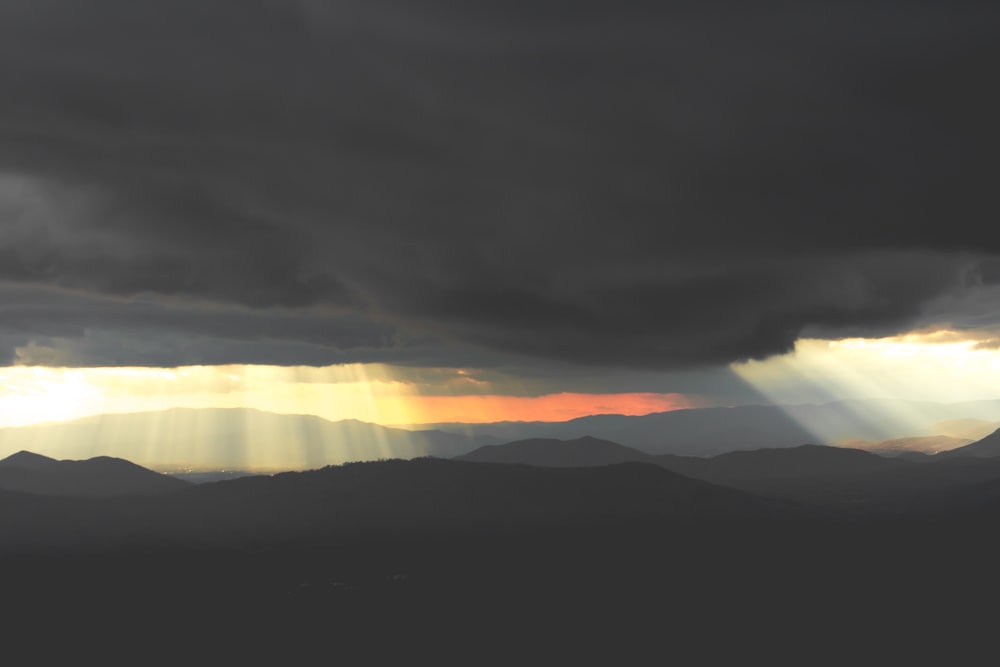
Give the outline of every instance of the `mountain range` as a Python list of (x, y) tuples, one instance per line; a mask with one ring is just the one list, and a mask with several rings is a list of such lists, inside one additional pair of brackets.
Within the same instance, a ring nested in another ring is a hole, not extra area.
[(757, 405), (684, 409), (641, 416), (597, 415), (561, 422), (503, 422), (487, 424), (433, 424), (428, 429), (494, 438), (494, 444), (534, 438), (576, 439), (587, 436), (608, 440), (654, 454), (671, 454), (687, 456), (710, 456), (731, 451), (799, 446), (803, 444), (840, 445), (853, 443), (874, 450), (884, 449), (899, 450), (907, 444), (900, 439), (928, 438), (924, 440), (911, 440), (909, 449), (917, 451), (939, 451), (977, 440), (1000, 427), (1000, 401), (974, 401), (949, 404), (898, 400), (852, 400), (818, 404), (788, 405)]
[(574, 440), (532, 439), (498, 445), (486, 446), (455, 458), (470, 462), (516, 464), (552, 467), (577, 467), (611, 465), (628, 461), (652, 464), (689, 477), (767, 497), (793, 501), (806, 507), (865, 512), (904, 512), (918, 507), (960, 502), (947, 494), (963, 494), (965, 489), (1000, 478), (1000, 434), (999, 430), (981, 440), (934, 457), (924, 456), (916, 460), (883, 457), (864, 450), (816, 445), (734, 451), (710, 457), (691, 457), (653, 454), (590, 436)]
[[(57, 460), (23, 450), (0, 461), (0, 491), (7, 494), (8, 508), (31, 506), (34, 498), (53, 497), (30, 512), (6, 512), (0, 520), (0, 537), (7, 545), (57, 541), (66, 524), (91, 526), (87, 541), (115, 540), (125, 534), (136, 540), (216, 543), (218, 539), (255, 540), (305, 540), (354, 534), (473, 531), (567, 525), (611, 519), (792, 516), (802, 512), (884, 514), (949, 509), (984, 499), (983, 485), (1000, 482), (1000, 430), (975, 443), (920, 462), (879, 456), (862, 450), (814, 445), (730, 452), (712, 457), (687, 457), (649, 453), (590, 436), (574, 440), (535, 439), (485, 446), (452, 459), (425, 457), (336, 465), (309, 470), (194, 484), (106, 455), (83, 460)], [(65, 505), (53, 505), (59, 496), (68, 497)], [(86, 505), (75, 502), (82, 497), (93, 498)]]
[(698, 518), (775, 515), (789, 512), (787, 505), (671, 472), (658, 466), (632, 462), (596, 467), (551, 468), (523, 465), (486, 465), (432, 458), (353, 463), (307, 471), (247, 476), (232, 480), (192, 484), (116, 459), (98, 457), (81, 461), (57, 461), (24, 451), (0, 461), (0, 491), (5, 509), (0, 514), (0, 547), (26, 549), (42, 547), (79, 548), (175, 548), (196, 545), (232, 548), (254, 544), (325, 543), (364, 538), (464, 532), (522, 531), (536, 527), (561, 527), (638, 520), (692, 520)]
[(450, 459), (483, 446), (536, 438), (565, 440), (592, 437), (613, 442), (651, 454), (706, 457), (733, 451), (791, 447), (807, 444), (846, 446), (890, 455), (933, 454), (970, 444), (1000, 427), (1000, 400), (947, 404), (894, 401), (843, 401), (819, 405), (722, 407), (689, 409), (640, 416), (600, 415), (560, 422), (504, 422), (485, 424), (443, 424), (432, 427), (394, 428), (352, 420), (332, 421), (309, 415), (280, 414), (251, 409), (172, 409), (167, 411), (101, 415), (70, 421), (0, 429), (0, 457), (25, 449), (58, 459), (85, 459), (97, 456), (124, 458), (153, 469), (204, 477), (214, 470), (211, 480), (240, 470), (253, 472), (313, 469), (344, 462), (429, 456)]
[(268, 661), (306, 663), (330, 651), (360, 650), (369, 657), (381, 647), (398, 658), (445, 645), (468, 657), (515, 632), (526, 647), (540, 631), (559, 655), (583, 658), (593, 652), (580, 630), (610, 638), (616, 657), (638, 633), (661, 646), (667, 631), (672, 654), (699, 657), (718, 644), (718, 658), (736, 659), (781, 628), (797, 655), (841, 633), (845, 623), (891, 637), (908, 636), (932, 608), (949, 610), (935, 630), (959, 636), (977, 623), (976, 606), (962, 606), (971, 591), (985, 600), (997, 591), (990, 578), (1000, 551), (992, 529), (1000, 516), (1000, 457), (932, 457), (921, 463), (848, 449), (814, 445), (731, 452), (707, 458), (652, 454), (589, 436), (575, 441), (540, 439), (483, 447), (454, 460), (424, 457), (351, 463), (191, 485), (109, 457), (64, 462), (22, 451), (0, 461), (0, 470), (56, 475), (35, 486), (0, 490), (0, 580), (17, 635), (54, 624), (65, 630), (64, 642), (37, 644), (35, 650), (77, 654), (82, 645), (96, 651), (94, 637), (129, 656), (152, 646), (178, 660), (209, 647), (221, 658), (260, 661), (269, 647)]
[(492, 438), (431, 430), (415, 432), (353, 420), (331, 421), (316, 416), (279, 414), (252, 409), (194, 409), (178, 408), (165, 411), (99, 415), (76, 420), (0, 429), (0, 456), (23, 450), (36, 452), (58, 459), (85, 459), (97, 456), (121, 457), (158, 470), (181, 471), (233, 470), (256, 471), (278, 471), (313, 469), (346, 462), (398, 458), (407, 459), (425, 456), (450, 457), (496, 441)]

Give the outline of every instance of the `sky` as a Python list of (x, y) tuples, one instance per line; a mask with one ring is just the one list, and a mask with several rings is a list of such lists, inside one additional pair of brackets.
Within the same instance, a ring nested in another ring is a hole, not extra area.
[(992, 82), (1000, 59), (1000, 5), (981, 1), (804, 0), (800, 2), (469, 0), (6, 0), (0, 14), (0, 427), (113, 411), (240, 405), (391, 424), (568, 418), (600, 412), (631, 414), (698, 406), (885, 396), (939, 400), (999, 398), (1000, 234), (996, 225), (1000, 98)]

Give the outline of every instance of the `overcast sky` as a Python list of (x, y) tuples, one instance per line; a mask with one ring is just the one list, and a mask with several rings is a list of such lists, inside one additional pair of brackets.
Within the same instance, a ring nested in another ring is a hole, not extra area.
[(380, 362), (416, 367), (488, 367), (545, 377), (576, 377), (579, 388), (607, 376), (606, 391), (648, 391), (642, 370), (682, 373), (689, 387), (723, 377), (728, 363), (786, 353), (800, 337), (887, 336), (920, 327), (948, 327), (992, 346), (1000, 320), (1000, 228), (998, 218), (1000, 3), (980, 1), (807, 0), (784, 2), (477, 0), (5, 0), (0, 11), (0, 361), (7, 364), (167, 366), (226, 363), (298, 365)]

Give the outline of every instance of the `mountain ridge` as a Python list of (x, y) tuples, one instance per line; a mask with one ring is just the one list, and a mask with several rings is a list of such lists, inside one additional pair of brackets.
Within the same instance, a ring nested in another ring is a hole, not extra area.
[(836, 446), (847, 440), (864, 440), (877, 443), (895, 439), (926, 437), (953, 433), (946, 420), (980, 421), (986, 423), (1000, 421), (1000, 400), (969, 401), (954, 403), (873, 399), (834, 401), (816, 404), (776, 405), (763, 404), (690, 408), (638, 416), (610, 415), (592, 415), (562, 422), (498, 422), (487, 424), (442, 423), (425, 425), (430, 428), (491, 436), (504, 442), (534, 438), (572, 439), (589, 435), (655, 454), (672, 454), (686, 456), (710, 456), (732, 451), (779, 447), (794, 447), (808, 442)]
[(149, 468), (168, 469), (277, 471), (295, 469), (313, 469), (349, 461), (428, 456), (450, 457), (496, 441), (486, 437), (472, 438), (461, 434), (432, 431), (412, 432), (356, 420), (331, 421), (314, 415), (295, 415), (269, 412), (253, 408), (173, 408), (168, 410), (110, 414), (86, 417), (76, 420), (0, 429), (0, 455), (26, 449), (59, 459), (87, 459), (98, 454), (129, 459)]
[(455, 457), (454, 460), (497, 463), (521, 463), (551, 467), (576, 467), (609, 465), (627, 462), (655, 462), (655, 457), (642, 451), (609, 441), (588, 436), (569, 440), (561, 440), (550, 438), (540, 438), (521, 440), (499, 445), (487, 445), (466, 454)]
[(992, 458), (1000, 456), (1000, 429), (981, 439), (961, 447), (960, 447), (936, 454), (936, 458), (944, 458), (942, 459), (967, 457), (978, 458)]
[(58, 460), (24, 450), (0, 460), (0, 489), (11, 492), (27, 493), (36, 495), (89, 496), (152, 495), (175, 492), (190, 486), (187, 482), (143, 467), (121, 458), (105, 456), (99, 456), (83, 460)]

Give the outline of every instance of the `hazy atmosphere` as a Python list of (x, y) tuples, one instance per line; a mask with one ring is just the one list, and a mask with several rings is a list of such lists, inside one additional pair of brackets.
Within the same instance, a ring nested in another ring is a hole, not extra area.
[[(379, 513), (398, 499), (417, 534), (587, 524), (581, 517), (685, 516), (786, 516), (788, 505), (835, 514), (956, 511), (993, 496), (990, 458), (1000, 452), (1000, 277), (998, 206), (1000, 3), (976, 1), (806, 0), (799, 2), (596, 0), (4, 0), (0, 13), (0, 491), (13, 493), (6, 507), (35, 507), (33, 494), (113, 494), (111, 469), (85, 484), (66, 463), (113, 456), (199, 486), (176, 493), (187, 505), (148, 500), (149, 529), (109, 504), (50, 511), (54, 521), (103, 546), (103, 526), (129, 544), (244, 545), (258, 546), (331, 525), (393, 532), (408, 520)], [(235, 485), (192, 475), (301, 471), (300, 486), (263, 475)], [(22, 515), (26, 544), (60, 545), (67, 534), (35, 532), (25, 516), (50, 516), (38, 509)], [(308, 488), (342, 494), (287, 507)], [(391, 495), (367, 503), (366, 474)], [(269, 502), (256, 501), (284, 484), (299, 491)], [(524, 490), (499, 510), (483, 498)], [(130, 494), (154, 477), (137, 477), (119, 489)], [(342, 514), (312, 514), (349, 497)], [(381, 460), (383, 468), (325, 468)], [(578, 497), (580, 516), (558, 503)]]
[(945, 402), (998, 397), (992, 380), (1000, 366), (1000, 238), (994, 230), (998, 100), (988, 81), (997, 57), (996, 10), (988, 3), (811, 2), (802, 4), (583, 2), (568, 10), (553, 2), (243, 0), (152, 2), (8, 2), (0, 12), (0, 78), (7, 100), (0, 111), (0, 350), (10, 368), (0, 371), (0, 426), (174, 407), (246, 407), (390, 424), (516, 420), (558, 421), (596, 413), (642, 414), (687, 407), (888, 397)]

